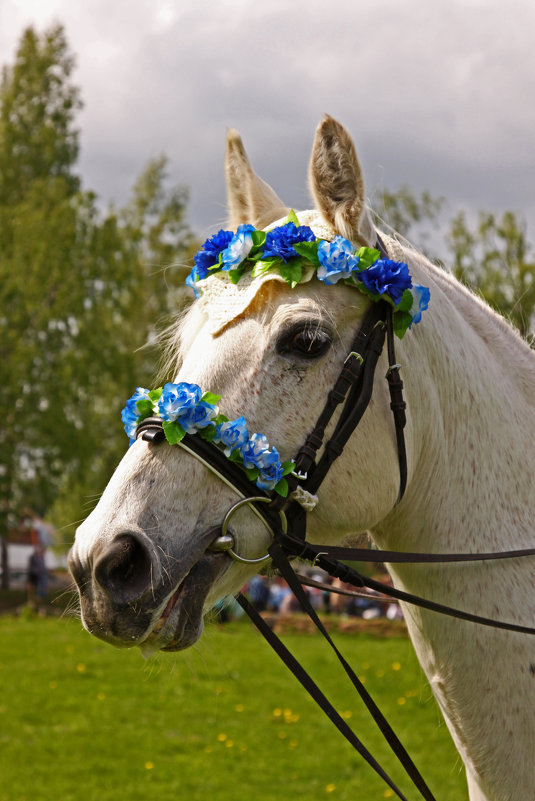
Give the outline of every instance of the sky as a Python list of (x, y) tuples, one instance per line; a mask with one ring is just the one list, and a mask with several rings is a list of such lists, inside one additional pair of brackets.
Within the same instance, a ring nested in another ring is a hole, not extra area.
[(225, 221), (223, 162), (226, 129), (239, 129), (254, 167), (287, 204), (297, 209), (310, 207), (307, 189), (307, 169), (315, 129), (324, 112), (338, 118), (353, 135), (364, 171), (367, 196), (377, 202), (383, 189), (394, 190), (403, 185), (447, 198), (447, 213), (514, 210), (526, 219), (531, 242), (535, 237), (535, 2), (528, 0), (327, 0), (55, 0), (0, 0), (0, 64), (11, 63), (23, 28), (32, 23), (39, 31), (56, 20), (62, 22), (78, 64), (73, 80), (80, 86), (85, 106), (79, 117), (81, 152), (79, 167), (85, 188), (95, 191), (104, 203), (123, 203), (148, 159), (164, 153), (168, 156), (171, 183), (190, 187), (189, 220), (198, 236), (207, 235)]

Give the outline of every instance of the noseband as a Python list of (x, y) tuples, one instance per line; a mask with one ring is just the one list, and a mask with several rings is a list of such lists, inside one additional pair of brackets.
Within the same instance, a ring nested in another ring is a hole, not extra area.
[[(290, 489), (287, 498), (258, 489), (241, 468), (229, 461), (215, 445), (195, 435), (186, 434), (178, 445), (192, 455), (236, 493), (240, 499), (230, 507), (220, 526), (214, 527), (210, 551), (223, 552), (236, 561), (258, 566), (270, 559), (291, 588), (304, 611), (308, 614), (331, 647), (389, 745), (425, 800), (436, 800), (402, 744), (352, 669), (339, 651), (308, 599), (290, 562), (293, 557), (308, 560), (334, 577), (360, 588), (366, 587), (393, 598), (437, 612), (484, 625), (534, 635), (535, 629), (484, 618), (407, 593), (362, 575), (340, 560), (391, 563), (425, 563), (478, 561), (535, 555), (535, 549), (483, 554), (422, 554), (313, 545), (306, 541), (306, 515), (318, 502), (316, 494), (333, 463), (339, 456), (364, 415), (372, 396), (376, 367), (386, 339), (388, 359), (387, 379), (394, 423), (400, 478), (397, 505), (403, 497), (407, 482), (407, 462), (404, 435), (406, 420), (403, 386), (395, 353), (391, 306), (383, 299), (371, 305), (352, 343), (339, 375), (315, 424), (296, 455), (294, 471), (286, 477)], [(240, 594), (237, 600), (265, 638), (300, 682), (346, 738), (399, 798), (406, 801), (406, 797), (381, 767), (303, 668), (244, 596)], [(265, 556), (248, 558), (238, 553), (235, 534), (230, 531), (231, 516), (244, 505), (249, 506), (269, 530), (273, 540)], [(161, 417), (147, 417), (140, 422), (136, 436), (155, 444), (165, 440)], [(325, 431), (341, 406), (331, 437), (325, 442)], [(388, 258), (383, 242), (378, 238), (376, 246), (383, 258)]]

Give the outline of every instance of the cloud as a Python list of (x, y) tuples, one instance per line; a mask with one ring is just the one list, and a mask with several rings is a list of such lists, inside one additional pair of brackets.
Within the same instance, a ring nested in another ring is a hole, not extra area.
[(369, 193), (403, 183), (450, 197), (453, 203), (497, 210), (509, 207), (534, 215), (533, 187), (535, 178), (532, 32), (535, 28), (535, 5), (529, 0), (512, 0), (506, 5), (489, 0), (407, 0), (347, 0), (282, 2), (278, 0), (203, 0), (197, 3), (133, 0), (96, 0), (76, 5), (68, 0), (3, 0), (0, 22), (0, 51), (9, 62), (23, 26), (32, 20), (41, 28), (54, 17), (64, 22), (71, 47), (78, 54), (78, 75), (86, 105), (80, 120), (83, 133), (81, 167), (86, 184), (106, 199), (123, 200), (147, 158), (164, 151), (170, 156), (173, 179), (191, 187), (190, 217), (201, 234), (224, 218), (222, 166), (225, 129), (230, 126), (240, 129), (255, 167), (286, 201), (300, 208), (306, 205), (306, 171), (314, 129), (324, 111), (338, 117), (354, 134), (367, 178)]

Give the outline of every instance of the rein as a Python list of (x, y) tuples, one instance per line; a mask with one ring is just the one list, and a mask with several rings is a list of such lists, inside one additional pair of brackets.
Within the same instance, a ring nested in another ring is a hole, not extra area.
[[(332, 464), (340, 455), (364, 414), (372, 396), (376, 366), (386, 343), (389, 364), (387, 374), (397, 447), (400, 479), (397, 504), (401, 501), (407, 485), (407, 463), (404, 434), (406, 404), (403, 398), (403, 385), (395, 355), (392, 308), (387, 302), (381, 300), (371, 305), (353, 341), (340, 373), (315, 424), (296, 456), (294, 471), (286, 477), (289, 487), (288, 498), (259, 490), (240, 467), (229, 461), (217, 447), (197, 436), (187, 434), (178, 445), (196, 458), (238, 495), (239, 499), (228, 511), (221, 525), (213, 528), (213, 541), (208, 550), (224, 552), (236, 561), (258, 565), (270, 560), (288, 584), (302, 607), (327, 641), (387, 742), (425, 801), (436, 800), (399, 739), (357, 676), (338, 649), (302, 589), (303, 578), (295, 573), (289, 560), (297, 558), (312, 562), (331, 576), (355, 587), (372, 589), (386, 596), (467, 621), (496, 628), (534, 635), (535, 629), (479, 616), (408, 593), (362, 575), (341, 560), (377, 563), (442, 563), (483, 561), (535, 555), (535, 548), (496, 553), (454, 554), (408, 553), (309, 544), (306, 540), (306, 513), (318, 503), (316, 494)], [(402, 801), (407, 801), (406, 797), (370, 753), (305, 670), (246, 598), (240, 593), (236, 599), (263, 636), (302, 685), (348, 741)], [(229, 532), (231, 515), (246, 503), (270, 531), (273, 541), (264, 557), (249, 559), (237, 553), (235, 534)], [(147, 417), (138, 425), (136, 436), (155, 445), (165, 440), (161, 417)], [(341, 405), (339, 416), (329, 440), (324, 443), (326, 428)], [(377, 247), (386, 258), (386, 248), (378, 237)], [(329, 585), (314, 582), (314, 586), (333, 591)]]

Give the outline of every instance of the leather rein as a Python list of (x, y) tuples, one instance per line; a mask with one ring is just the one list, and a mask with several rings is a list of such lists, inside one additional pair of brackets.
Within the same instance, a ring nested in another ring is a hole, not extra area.
[[(358, 425), (371, 399), (376, 367), (386, 339), (388, 358), (387, 378), (396, 439), (400, 479), (397, 504), (402, 500), (407, 482), (407, 462), (404, 435), (406, 421), (403, 385), (396, 360), (392, 322), (392, 307), (383, 299), (371, 305), (353, 341), (340, 373), (315, 424), (295, 458), (295, 469), (287, 478), (289, 489), (287, 498), (259, 490), (240, 467), (228, 460), (216, 446), (194, 435), (186, 435), (178, 445), (191, 454), (235, 492), (240, 498), (228, 511), (221, 525), (213, 528), (214, 538), (209, 550), (225, 552), (236, 561), (260, 565), (270, 560), (290, 587), (303, 609), (329, 644), (389, 745), (422, 797), (428, 801), (436, 800), (403, 745), (357, 676), (338, 649), (301, 586), (309, 582), (295, 572), (290, 560), (297, 558), (311, 562), (331, 576), (358, 588), (366, 588), (379, 592), (384, 596), (477, 624), (533, 635), (535, 629), (479, 616), (420, 597), (362, 575), (344, 561), (379, 563), (436, 563), (469, 562), (516, 558), (535, 555), (535, 548), (503, 552), (456, 554), (413, 553), (309, 544), (306, 540), (306, 515), (318, 502), (316, 494), (332, 464), (341, 454), (351, 435)], [(407, 801), (406, 797), (383, 769), (300, 664), (243, 594), (239, 594), (236, 599), (261, 633), (289, 669), (354, 748), (402, 801)], [(235, 511), (244, 504), (248, 505), (270, 531), (273, 540), (265, 556), (249, 560), (237, 553), (235, 535), (230, 529), (230, 520)], [(151, 417), (140, 421), (136, 436), (155, 444), (165, 440), (161, 418)], [(326, 428), (341, 405), (341, 410), (329, 440), (324, 443)], [(386, 249), (379, 237), (376, 245), (386, 259)], [(325, 590), (336, 591), (327, 584), (311, 582)]]

